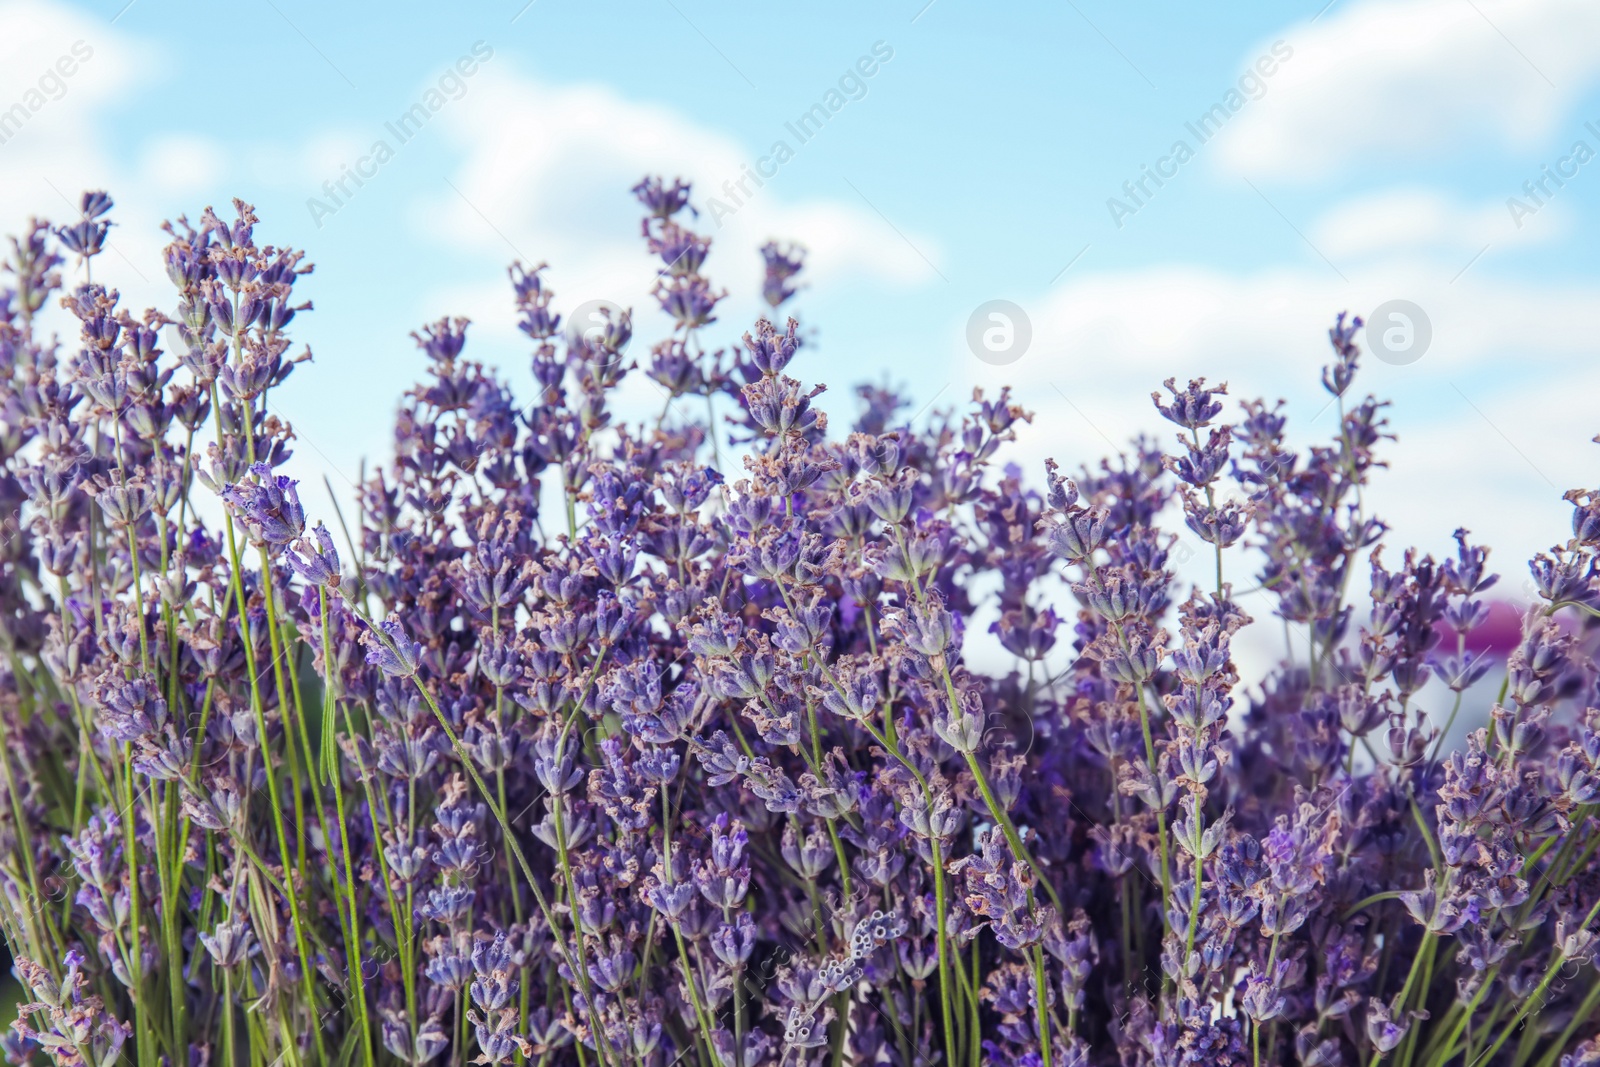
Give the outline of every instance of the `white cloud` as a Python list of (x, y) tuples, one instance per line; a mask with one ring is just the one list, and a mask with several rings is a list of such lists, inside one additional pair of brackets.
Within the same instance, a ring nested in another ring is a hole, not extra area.
[(220, 147), (211, 140), (191, 134), (172, 133), (155, 137), (145, 145), (141, 152), (140, 175), (149, 185), (164, 192), (181, 195), (191, 195), (212, 189), (225, 173), (226, 159)]
[(135, 67), (120, 35), (98, 20), (92, 20), (66, 7), (30, 0), (0, 3), (0, 201), (8, 205), (37, 203), (50, 192), (47, 179), (72, 195), (79, 180), (102, 178), (109, 169), (93, 123), (102, 106), (133, 83)]
[(1397, 3), (1365, 0), (1336, 7), (1318, 21), (1289, 27), (1281, 35), (1295, 53), (1272, 79), (1270, 92), (1222, 130), (1219, 156), (1225, 166), (1243, 174), (1305, 179), (1342, 171), (1426, 159), (1484, 141), (1524, 150), (1541, 143), (1571, 119), (1573, 103), (1600, 77), (1600, 8), (1586, 0), (1410, 0)]
[(1335, 261), (1418, 250), (1463, 252), (1462, 262), (1488, 245), (1501, 247), (1550, 241), (1571, 226), (1571, 213), (1557, 202), (1522, 219), (1520, 228), (1503, 203), (1467, 203), (1433, 189), (1406, 188), (1389, 190), (1340, 202), (1313, 225), (1309, 235), (1314, 246)]
[(96, 278), (121, 290), (126, 307), (137, 309), (170, 299), (158, 254), (164, 241), (158, 204), (181, 169), (190, 176), (212, 166), (205, 160), (214, 153), (201, 138), (171, 138), (146, 150), (143, 166), (129, 167), (108, 152), (104, 128), (108, 110), (134, 93), (160, 64), (162, 45), (129, 36), (103, 19), (89, 17), (68, 6), (32, 0), (0, 1), (0, 108), (14, 116), (12, 127), (0, 127), (6, 138), (0, 145), (0, 232), (18, 232), (32, 214), (58, 221), (76, 217), (80, 192), (93, 189), (109, 190), (118, 201), (107, 249), (96, 263)]
[[(418, 203), (413, 218), (436, 238), (501, 259), (512, 257), (511, 245), (532, 261), (549, 261), (552, 282), (567, 305), (600, 296), (634, 306), (644, 302), (655, 273), (638, 233), (640, 208), (627, 191), (643, 174), (681, 175), (697, 184), (696, 203), (701, 209), (726, 179), (737, 180), (754, 155), (734, 140), (660, 105), (630, 100), (603, 86), (548, 86), (520, 74), (498, 55), (471, 80), (467, 94), (440, 112), (441, 131), (465, 155), (450, 179), (458, 191), (446, 188)], [(913, 248), (866, 205), (852, 202), (845, 187), (839, 199), (801, 199), (784, 191), (785, 173), (781, 171), (720, 223), (703, 213), (694, 226), (714, 239), (709, 273), (739, 290), (749, 290), (760, 276), (759, 245), (772, 238), (797, 240), (809, 250), (807, 278), (818, 286), (865, 276), (916, 285), (937, 277), (919, 252), (938, 259), (934, 241), (912, 233)], [(502, 283), (476, 300), (490, 330), (510, 331), (509, 303)], [(452, 294), (465, 297), (462, 284)]]

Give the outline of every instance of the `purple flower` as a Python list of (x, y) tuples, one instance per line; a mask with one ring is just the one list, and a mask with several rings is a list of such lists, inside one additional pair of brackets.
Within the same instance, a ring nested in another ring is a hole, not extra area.
[(393, 677), (408, 677), (416, 674), (419, 668), (423, 649), (422, 645), (411, 640), (404, 625), (396, 614), (392, 614), (378, 625), (378, 633), (369, 629), (362, 632), (362, 640), (368, 647), (366, 662), (376, 666), (386, 675)]
[(654, 218), (669, 219), (687, 206), (691, 187), (679, 177), (669, 188), (660, 177), (648, 176), (631, 190)]
[(313, 528), (314, 542), (304, 538), (297, 541), (288, 555), (288, 560), (294, 571), (310, 584), (337, 589), (341, 581), (340, 560), (331, 536), (324, 525), (320, 522)]
[(266, 463), (257, 463), (249, 469), (255, 480), (229, 484), (222, 490), (222, 498), (256, 536), (271, 546), (284, 545), (303, 535), (306, 519), (299, 500), (295, 481), (286, 476), (274, 475)]
[(806, 253), (805, 249), (797, 245), (783, 246), (774, 241), (768, 241), (760, 250), (764, 264), (763, 297), (771, 308), (776, 309), (795, 295), (796, 289), (789, 281), (803, 269)]

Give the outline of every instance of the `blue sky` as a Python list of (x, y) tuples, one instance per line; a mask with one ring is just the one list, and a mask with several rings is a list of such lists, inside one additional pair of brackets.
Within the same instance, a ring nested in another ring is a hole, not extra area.
[[(1369, 361), (1366, 386), (1392, 397), (1399, 443), (1372, 499), (1403, 539), (1439, 551), (1462, 524), (1499, 546), (1501, 568), (1566, 534), (1560, 491), (1597, 480), (1600, 377), (1591, 318), (1600, 290), (1593, 253), (1600, 161), (1578, 165), (1576, 141), (1600, 151), (1600, 13), (1580, 0), (1415, 0), (1289, 4), (861, 2), (782, 7), (689, 0), (441, 4), (0, 0), (0, 110), (22, 101), (28, 118), (0, 144), (0, 225), (11, 231), (33, 213), (63, 214), (80, 188), (108, 187), (119, 201), (106, 273), (136, 306), (169, 304), (158, 256), (160, 219), (240, 196), (257, 205), (267, 239), (308, 249), (316, 311), (295, 324), (315, 354), (277, 401), (302, 438), (296, 473), (347, 485), (361, 457), (386, 458), (394, 402), (422, 365), (407, 333), (443, 313), (472, 316), (474, 351), (523, 382), (526, 354), (513, 328), (504, 271), (510, 259), (549, 260), (559, 303), (605, 298), (644, 309), (650, 275), (627, 186), (648, 170), (695, 180), (699, 207), (786, 138), (795, 154), (733, 214), (700, 220), (715, 239), (709, 274), (735, 292), (722, 321), (730, 342), (754, 321), (758, 245), (768, 237), (795, 238), (812, 249), (811, 285), (796, 304), (813, 342), (797, 372), (832, 385), (831, 408), (850, 413), (854, 382), (887, 379), (940, 406), (1008, 382), (1038, 418), (1015, 452), (1021, 463), (1091, 461), (1139, 428), (1157, 429), (1147, 394), (1169, 375), (1228, 379), (1236, 395), (1284, 396), (1303, 436), (1333, 429), (1315, 380), (1332, 314), (1404, 299), (1424, 309), (1434, 332), (1430, 350), (1404, 367)], [(1033, 325), (1029, 351), (1003, 368), (976, 360), (963, 339), (972, 309), (995, 298), (1020, 305)], [(893, 51), (804, 145), (785, 130), (876, 49)], [(394, 152), (331, 215), (308, 204), (382, 138)], [(386, 128), (444, 79), (446, 101), (404, 145)], [(93, 55), (38, 98), (27, 94), (81, 40)], [(643, 411), (659, 405), (642, 382), (628, 395)], [(478, 46), (471, 76), (448, 74)], [(1135, 192), (1148, 167), (1171, 176)], [(1211, 112), (1204, 142), (1188, 127)], [(1558, 188), (1542, 168), (1566, 169)]]

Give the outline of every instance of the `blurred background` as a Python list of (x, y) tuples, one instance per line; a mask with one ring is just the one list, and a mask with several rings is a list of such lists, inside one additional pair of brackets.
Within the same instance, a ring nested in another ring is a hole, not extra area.
[[(1148, 398), (1167, 376), (1227, 380), (1233, 397), (1285, 398), (1295, 442), (1328, 438), (1338, 422), (1318, 379), (1334, 314), (1383, 315), (1384, 359), (1367, 358), (1355, 390), (1392, 398), (1390, 470), (1379, 474), (1368, 504), (1393, 527), (1391, 544), (1447, 553), (1459, 525), (1491, 545), (1507, 599), (1527, 600), (1523, 560), (1569, 534), (1563, 490), (1597, 482), (1600, 380), (1593, 321), (1600, 284), (1593, 243), (1600, 192), (1600, 7), (1578, 0), (1340, 0), (1227, 4), (901, 0), (782, 6), (695, 0), (499, 0), (469, 4), (5, 0), (0, 3), (0, 231), (15, 232), (31, 214), (69, 220), (81, 189), (111, 190), (118, 224), (98, 269), (135, 309), (173, 303), (160, 260), (161, 220), (241, 198), (257, 206), (262, 239), (307, 250), (317, 272), (298, 288), (317, 304), (293, 329), (315, 354), (273, 401), (300, 436), (290, 473), (347, 492), (363, 460), (386, 461), (396, 400), (422, 369), (409, 332), (446, 313), (473, 319), (469, 353), (526, 383), (527, 348), (514, 326), (505, 265), (546, 261), (561, 310), (598, 298), (636, 308), (636, 355), (663, 333), (630, 187), (647, 172), (694, 181), (699, 230), (715, 238), (707, 273), (732, 292), (717, 326), (731, 345), (759, 314), (760, 245), (770, 237), (801, 242), (811, 255), (797, 309), (810, 343), (791, 372), (832, 388), (823, 405), (847, 421), (859, 382), (903, 386), (919, 417), (1007, 384), (1035, 417), (1011, 455), (1035, 479), (1047, 454), (1070, 469), (1118, 449), (1139, 430), (1167, 435)], [(660, 396), (636, 373), (625, 400), (653, 418)]]

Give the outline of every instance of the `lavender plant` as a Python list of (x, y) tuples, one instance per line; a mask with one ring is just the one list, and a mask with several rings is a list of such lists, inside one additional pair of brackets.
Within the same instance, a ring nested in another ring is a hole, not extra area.
[[(510, 283), (534, 378), (527, 402), (465, 352), (466, 320), (442, 319), (417, 333), (425, 374), (399, 408), (393, 461), (358, 486), (355, 514), (309, 504), (283, 473), (294, 437), (266, 400), (310, 355), (292, 350), (303, 254), (259, 242), (250, 206), (168, 225), (172, 306), (134, 317), (94, 275), (112, 201), (92, 192), (67, 227), (36, 222), (11, 243), (0, 307), (0, 641), (0, 916), (25, 998), (3, 1043), (8, 1063), (88, 1067), (506, 1063), (610, 1067), (921, 1064), (1580, 1067), (1600, 1063), (1597, 640), (1600, 490), (1571, 492), (1572, 537), (1529, 565), (1537, 598), (1506, 656), (1478, 641), (1496, 578), (1464, 530), (1453, 557), (1385, 556), (1363, 494), (1387, 437), (1383, 403), (1354, 393), (1360, 320), (1337, 319), (1324, 380), (1339, 426), (1327, 444), (1291, 449), (1281, 409), (1197, 380), (1153, 396), (1171, 443), (1141, 438), (1119, 457), (1032, 485), (998, 458), (1027, 415), (1005, 391), (913, 427), (900, 394), (863, 387), (854, 424), (841, 434), (791, 369), (804, 364), (799, 323), (763, 320), (729, 346), (686, 184), (648, 179), (635, 188), (670, 333), (633, 362), (627, 313), (579, 333), (564, 326), (542, 266), (513, 265)], [(1282, 624), (1286, 654), (1263, 678), (1241, 679), (1231, 649), (1248, 605)], [(804, 251), (769, 243), (762, 292), (775, 317), (794, 297)], [(615, 387), (642, 372), (666, 398), (653, 423), (617, 415)], [(1172, 563), (1178, 543), (1210, 545), (1215, 578), (1185, 591)], [(1007, 664), (988, 674), (965, 659), (966, 629), (982, 616)], [(57, 340), (40, 319), (56, 301), (79, 323), (77, 341)], [(1444, 735), (1457, 720), (1484, 723), (1450, 751)]]

